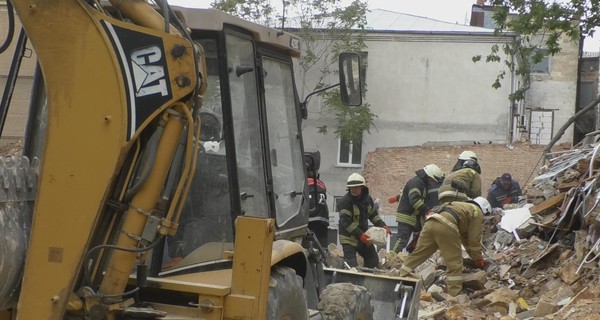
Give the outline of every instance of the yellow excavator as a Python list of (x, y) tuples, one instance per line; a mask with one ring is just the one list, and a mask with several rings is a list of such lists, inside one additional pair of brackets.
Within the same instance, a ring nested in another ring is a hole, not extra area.
[[(292, 59), (300, 55), (300, 39), (282, 31), (250, 23), (218, 11), (170, 7), (164, 0), (152, 5), (142, 0), (111, 0), (109, 4), (93, 0), (8, 0), (9, 36), (22, 24), (0, 108), (0, 122), (3, 126), (21, 62), (28, 42), (36, 53), (37, 61), (22, 157), (0, 158), (0, 280), (0, 319), (44, 320), (48, 319), (334, 319), (334, 312), (344, 312), (345, 319), (374, 319), (370, 293), (363, 287), (331, 284), (327, 291), (323, 268), (323, 252), (307, 230), (308, 204), (300, 122), (306, 113), (295, 89)], [(383, 293), (394, 318), (415, 318), (418, 301), (402, 290), (419, 291), (420, 282), (392, 279), (395, 287)], [(354, 54), (340, 55), (340, 92), (348, 105), (360, 104), (359, 58)], [(336, 309), (328, 306), (341, 299), (347, 302)]]

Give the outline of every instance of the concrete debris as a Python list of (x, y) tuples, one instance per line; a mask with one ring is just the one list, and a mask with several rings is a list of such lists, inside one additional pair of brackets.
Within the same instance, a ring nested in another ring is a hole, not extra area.
[(379, 246), (385, 246), (387, 242), (386, 240), (387, 232), (384, 228), (376, 227), (370, 227), (366, 232), (366, 233), (371, 239), (371, 243), (376, 245)]
[[(484, 270), (475, 269), (471, 260), (464, 258), (463, 289), (460, 295), (453, 297), (445, 293), (445, 264), (437, 253), (414, 272), (424, 280), (423, 290), (420, 294), (420, 319), (600, 319), (600, 187), (600, 145), (591, 145), (553, 154), (538, 176), (525, 186), (523, 201), (493, 212), (491, 216), (485, 216), (483, 238), (484, 256), (488, 264)], [(379, 252), (382, 272), (393, 273), (400, 269), (407, 255), (403, 253), (396, 254), (384, 251)]]

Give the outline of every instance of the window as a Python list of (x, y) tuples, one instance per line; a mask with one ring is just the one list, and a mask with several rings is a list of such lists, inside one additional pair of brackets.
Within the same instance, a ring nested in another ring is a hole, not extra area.
[(536, 51), (536, 55), (541, 55), (541, 60), (538, 62), (532, 65), (531, 70), (532, 73), (546, 73), (546, 74), (550, 73), (550, 68), (549, 57), (546, 49), (537, 49)]
[(362, 147), (362, 137), (357, 141), (352, 141), (344, 139), (338, 139), (338, 165), (343, 166), (360, 167), (362, 162), (361, 163)]

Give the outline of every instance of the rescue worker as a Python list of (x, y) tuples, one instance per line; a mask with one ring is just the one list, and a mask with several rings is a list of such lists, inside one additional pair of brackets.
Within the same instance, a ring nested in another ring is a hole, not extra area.
[[(432, 208), (439, 205), (438, 192), (440, 187), (444, 180), (444, 176), (438, 181), (428, 185), (427, 190), (427, 195), (425, 204), (427, 208)], [(412, 238), (409, 243), (405, 248), (408, 253), (411, 253), (416, 248), (416, 244), (420, 235), (420, 231), (418, 232), (413, 232)], [(425, 217), (421, 217), (422, 226)]]
[(443, 204), (432, 209), (426, 220), (415, 250), (406, 259), (400, 270), (400, 276), (409, 276), (415, 268), (425, 261), (439, 249), (441, 255), (447, 266), (447, 293), (453, 296), (458, 295), (462, 289), (462, 278), (463, 262), (461, 245), (464, 247), (477, 268), (484, 268), (486, 263), (482, 256), (481, 240), (483, 225), (483, 215), (491, 212), (491, 207), (488, 201), (482, 197), (478, 197), (472, 200), (465, 202), (456, 201)]
[(522, 194), (521, 189), (519, 183), (515, 180), (513, 180), (511, 174), (505, 173), (500, 177), (496, 179), (488, 190), (487, 199), (492, 207), (493, 208), (503, 208), (504, 204), (517, 203), (519, 199)]
[(469, 150), (465, 150), (458, 156), (457, 161), (453, 167), (451, 171), (452, 172), (456, 171), (462, 168), (464, 162), (468, 160), (473, 160), (477, 162), (478, 161), (478, 157), (477, 156), (474, 152)]
[[(481, 196), (481, 179), (480, 175), (481, 171), (480, 165), (477, 161), (477, 156), (471, 151), (464, 151), (460, 156), (453, 170), (446, 178), (439, 189), (438, 198), (440, 203), (455, 201), (466, 201)], [(460, 168), (456, 169), (459, 164)]]
[(372, 222), (374, 226), (385, 228), (388, 234), (391, 234), (390, 229), (381, 218), (374, 206), (374, 202), (369, 193), (364, 177), (358, 173), (354, 173), (349, 176), (346, 186), (348, 191), (338, 204), (337, 209), (339, 213), (339, 238), (343, 249), (344, 259), (350, 267), (354, 267), (358, 266), (356, 255), (357, 252), (364, 258), (364, 266), (368, 268), (376, 268), (379, 264), (379, 258), (369, 236), (365, 233), (368, 229), (368, 219)]
[(309, 214), (308, 227), (315, 235), (320, 244), (324, 248), (326, 248), (328, 244), (327, 238), (328, 234), (329, 220), (329, 210), (327, 204), (326, 186), (319, 178), (318, 172), (320, 165), (320, 151), (306, 151), (304, 155), (307, 172), (307, 182), (309, 194)]
[(436, 164), (428, 164), (414, 173), (417, 174), (406, 183), (401, 195), (394, 196), (388, 199), (389, 203), (399, 202), (397, 209), (396, 219), (398, 227), (398, 238), (392, 249), (394, 252), (399, 253), (408, 246), (411, 235), (416, 239), (416, 233), (420, 231), (422, 227), (421, 220), (426, 212), (432, 207), (427, 207), (428, 199), (428, 189), (433, 186), (442, 181), (444, 177), (443, 171)]

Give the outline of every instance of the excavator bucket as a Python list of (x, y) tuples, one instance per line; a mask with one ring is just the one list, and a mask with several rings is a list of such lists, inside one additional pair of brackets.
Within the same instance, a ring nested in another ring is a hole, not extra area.
[(365, 287), (371, 295), (371, 303), (374, 308), (373, 319), (414, 320), (418, 319), (419, 304), (422, 281), (417, 279), (392, 276), (386, 274), (380, 273), (376, 270), (363, 268), (359, 271), (331, 268), (324, 268), (325, 275), (327, 283), (342, 283), (346, 282)]

